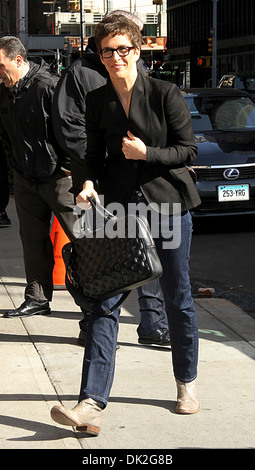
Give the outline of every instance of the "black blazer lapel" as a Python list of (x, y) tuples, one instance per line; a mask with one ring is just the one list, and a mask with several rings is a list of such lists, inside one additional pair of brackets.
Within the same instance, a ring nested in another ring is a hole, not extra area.
[(142, 140), (147, 145), (151, 145), (151, 122), (149, 118), (148, 108), (149, 110), (148, 94), (146, 94), (146, 83), (143, 76), (138, 72), (138, 76), (134, 86), (131, 100), (129, 116), (129, 129), (134, 135)]

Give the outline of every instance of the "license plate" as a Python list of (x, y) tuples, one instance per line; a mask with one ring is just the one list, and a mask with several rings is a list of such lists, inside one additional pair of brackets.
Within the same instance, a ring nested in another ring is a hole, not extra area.
[(249, 200), (249, 185), (243, 184), (245, 185), (232, 185), (218, 186), (218, 201), (221, 202), (238, 201)]

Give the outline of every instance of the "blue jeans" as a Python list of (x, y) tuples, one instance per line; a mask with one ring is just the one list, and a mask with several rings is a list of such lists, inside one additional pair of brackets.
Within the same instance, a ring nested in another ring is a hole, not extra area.
[[(196, 314), (191, 293), (189, 275), (189, 256), (192, 233), (192, 220), (188, 211), (179, 218), (181, 223), (180, 227), (181, 241), (179, 246), (174, 249), (163, 249), (163, 242), (167, 241), (162, 237), (160, 228), (159, 237), (155, 238), (157, 249), (163, 268), (163, 273), (160, 280), (165, 302), (166, 310), (168, 317), (172, 351), (173, 369), (175, 378), (183, 382), (189, 382), (195, 379), (197, 375), (198, 349), (198, 330)], [(79, 401), (89, 397), (93, 398), (101, 402), (106, 406), (107, 404), (114, 376), (116, 349), (120, 309), (116, 309), (112, 315), (106, 317), (90, 314), (84, 359), (80, 394)], [(169, 230), (173, 231), (173, 216), (164, 216), (160, 222), (160, 226), (167, 223)], [(111, 307), (116, 302), (116, 298), (112, 298), (102, 304), (102, 307)]]
[(140, 315), (140, 322), (137, 331), (139, 337), (149, 335), (154, 331), (158, 329), (168, 329), (168, 319), (166, 314), (165, 307), (164, 299), (161, 287), (158, 279), (154, 280), (154, 281), (137, 288), (138, 295), (138, 299)]
[[(197, 374), (198, 350), (198, 329), (196, 313), (191, 292), (189, 273), (189, 264), (190, 250), (192, 235), (192, 219), (190, 213), (188, 212), (181, 216), (181, 242), (179, 247), (175, 249), (163, 249), (161, 238), (155, 238), (156, 248), (163, 267), (163, 274), (160, 279), (161, 286), (164, 296), (169, 325), (170, 338), (171, 342), (174, 377), (182, 382), (190, 382), (196, 378)], [(169, 217), (169, 228), (172, 230), (173, 217)]]
[[(139, 337), (149, 335), (154, 331), (158, 329), (168, 329), (168, 321), (165, 309), (164, 299), (161, 287), (158, 278), (152, 282), (143, 285), (137, 289), (140, 315), (140, 322), (137, 331)], [(86, 331), (87, 331), (88, 327), (89, 315), (85, 310), (83, 311), (84, 317), (79, 323), (80, 329)]]

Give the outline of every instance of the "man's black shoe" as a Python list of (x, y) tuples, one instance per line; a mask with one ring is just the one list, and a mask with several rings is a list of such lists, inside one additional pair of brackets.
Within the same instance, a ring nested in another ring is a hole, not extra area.
[(147, 345), (150, 344), (154, 344), (163, 346), (170, 345), (170, 339), (169, 330), (164, 328), (160, 328), (162, 329), (157, 329), (152, 332), (151, 334), (142, 336), (139, 336), (138, 341), (138, 343)]
[(39, 314), (42, 315), (49, 315), (51, 312), (48, 301), (42, 301), (30, 298), (27, 298), (20, 306), (19, 308), (12, 310), (7, 311), (3, 316), (5, 318), (19, 318), (26, 317)]

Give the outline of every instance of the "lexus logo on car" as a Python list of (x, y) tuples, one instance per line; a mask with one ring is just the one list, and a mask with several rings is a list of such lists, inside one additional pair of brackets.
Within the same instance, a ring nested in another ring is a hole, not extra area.
[(223, 173), (224, 178), (228, 180), (234, 180), (238, 178), (240, 173), (238, 169), (234, 168), (230, 168), (226, 169)]

